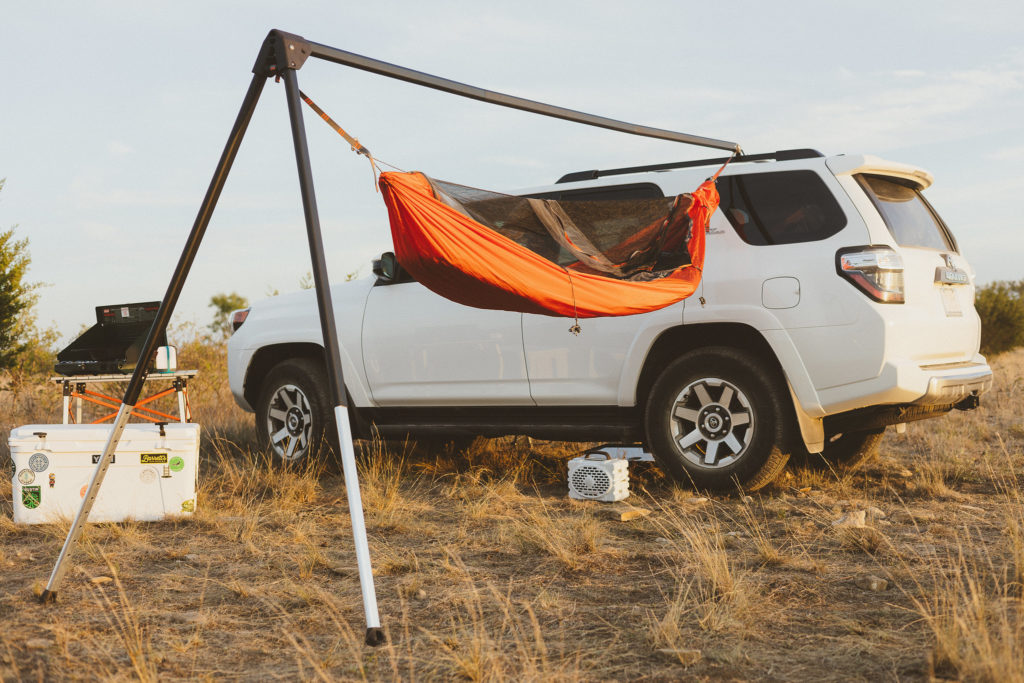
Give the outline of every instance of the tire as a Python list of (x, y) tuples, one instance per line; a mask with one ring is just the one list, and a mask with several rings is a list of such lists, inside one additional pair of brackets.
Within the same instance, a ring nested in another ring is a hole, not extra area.
[(844, 433), (834, 440), (826, 443), (822, 453), (810, 453), (800, 445), (794, 454), (794, 463), (810, 469), (852, 471), (878, 456), (880, 444), (884, 435), (885, 427), (871, 430)]
[(781, 383), (763, 368), (764, 362), (737, 349), (694, 350), (678, 358), (663, 371), (651, 388), (644, 411), (644, 426), (648, 446), (660, 466), (674, 479), (703, 489), (755, 491), (770, 483), (784, 468), (789, 454), (782, 448), (786, 437), (784, 405), (777, 387)]
[(287, 464), (296, 464), (318, 456), (326, 451), (336, 433), (332, 407), (325, 380), (325, 371), (321, 362), (307, 358), (293, 358), (281, 362), (272, 368), (262, 384), (256, 410), (256, 430), (261, 446), (270, 450), (278, 461)]

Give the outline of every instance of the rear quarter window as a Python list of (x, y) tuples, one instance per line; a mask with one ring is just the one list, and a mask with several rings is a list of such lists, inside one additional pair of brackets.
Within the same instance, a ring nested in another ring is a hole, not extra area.
[(847, 225), (847, 218), (832, 193), (818, 174), (808, 170), (797, 170), (734, 175), (721, 177), (717, 184), (721, 199), (720, 209), (741, 239), (750, 245), (778, 245), (816, 241), (828, 238), (842, 230)]
[(957, 250), (953, 237), (913, 182), (894, 177), (866, 174), (858, 174), (856, 178), (877, 208), (890, 232), (898, 245), (906, 247), (919, 247), (946, 251)]

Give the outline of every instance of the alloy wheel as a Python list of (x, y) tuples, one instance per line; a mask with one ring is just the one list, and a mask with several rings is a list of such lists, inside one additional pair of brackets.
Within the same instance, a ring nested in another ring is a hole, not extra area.
[(313, 423), (313, 417), (308, 399), (300, 388), (291, 383), (280, 387), (276, 390), (268, 406), (267, 424), (270, 443), (275, 452), (282, 458), (289, 461), (300, 459), (305, 453), (308, 447)]
[(744, 452), (754, 436), (754, 414), (749, 400), (737, 386), (725, 380), (716, 378), (702, 378), (689, 384), (678, 394), (671, 408), (671, 421), (672, 439), (681, 454), (690, 462), (700, 467), (715, 469), (725, 467), (736, 461)]

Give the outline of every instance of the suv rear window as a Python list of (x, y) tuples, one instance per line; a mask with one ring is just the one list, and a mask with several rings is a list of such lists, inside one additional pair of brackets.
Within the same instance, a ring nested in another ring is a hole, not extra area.
[(742, 240), (753, 245), (773, 245), (798, 243), (822, 240), (839, 232), (847, 224), (847, 218), (831, 192), (817, 173), (807, 170), (797, 170), (724, 176), (718, 180), (718, 189), (721, 196), (720, 208)]
[(957, 249), (952, 237), (913, 182), (888, 176), (861, 174), (856, 176), (861, 185), (872, 200), (897, 243), (901, 246), (930, 248), (944, 251)]

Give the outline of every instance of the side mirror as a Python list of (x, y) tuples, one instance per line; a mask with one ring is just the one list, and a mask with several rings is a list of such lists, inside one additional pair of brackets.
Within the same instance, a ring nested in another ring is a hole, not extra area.
[(384, 252), (380, 258), (373, 261), (372, 268), (373, 274), (380, 280), (386, 282), (391, 282), (396, 278), (398, 267), (397, 261), (393, 252)]

